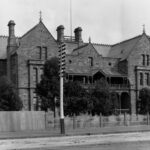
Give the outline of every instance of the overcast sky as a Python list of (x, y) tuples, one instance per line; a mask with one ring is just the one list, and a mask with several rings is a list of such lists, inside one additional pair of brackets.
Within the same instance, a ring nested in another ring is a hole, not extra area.
[[(83, 30), (83, 40), (87, 42), (90, 35), (92, 42), (99, 43), (110, 44), (114, 43), (142, 34), (142, 25), (145, 24), (146, 32), (150, 36), (150, 0), (72, 0), (72, 28), (73, 32), (75, 27), (81, 26)], [(17, 37), (22, 35), (39, 22), (39, 11), (42, 10), (42, 15), (43, 21), (46, 26), (55, 38), (56, 36), (56, 30), (57, 26), (61, 25), (61, 24), (65, 26), (65, 35), (70, 35), (70, 0), (0, 0), (0, 35), (8, 35), (8, 30), (7, 25), (9, 20), (14, 20), (16, 24), (15, 30)]]

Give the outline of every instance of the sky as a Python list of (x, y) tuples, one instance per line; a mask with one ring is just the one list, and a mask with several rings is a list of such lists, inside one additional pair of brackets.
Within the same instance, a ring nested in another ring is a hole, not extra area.
[(142, 34), (143, 28), (143, 24), (145, 24), (145, 29), (147, 34), (150, 35), (150, 0), (0, 0), (0, 35), (8, 35), (8, 29), (7, 25), (10, 20), (14, 20), (16, 24), (15, 28), (15, 32), (16, 36), (21, 36), (29, 30), (39, 22), (39, 12), (42, 11), (42, 16), (43, 22), (48, 29), (55, 38), (57, 34), (56, 31), (57, 26), (64, 25), (65, 29), (65, 35), (71, 36), (70, 11), (70, 1), (72, 1), (72, 35), (74, 35), (74, 29), (79, 26), (83, 29), (82, 33), (82, 37), (85, 42), (87, 42), (90, 36), (93, 43), (110, 44), (114, 44), (122, 41), (136, 36)]

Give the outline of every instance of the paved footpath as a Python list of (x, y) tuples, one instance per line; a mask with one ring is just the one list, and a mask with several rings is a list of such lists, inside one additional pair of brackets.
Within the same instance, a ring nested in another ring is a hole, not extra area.
[[(121, 126), (113, 127), (93, 128), (92, 127), (88, 128), (84, 128), (72, 129), (66, 130), (66, 136), (84, 135), (90, 135), (105, 134), (120, 133), (137, 132), (146, 132), (150, 131), (150, 125), (143, 125), (138, 126)], [(48, 129), (50, 130), (34, 131), (27, 131), (9, 132), (0, 132), (0, 139), (15, 139), (30, 138), (47, 137), (57, 137), (61, 136), (60, 133), (60, 129)]]
[(97, 135), (93, 135), (87, 136), (89, 135), (75, 136), (71, 136), (57, 137), (53, 137), (35, 138), (17, 139), (10, 139), (0, 140), (0, 150), (13, 150), (32, 149), (36, 149), (41, 148), (39, 149), (54, 148), (59, 148), (67, 146), (77, 146), (86, 145), (105, 144), (118, 143), (125, 142), (150, 141), (150, 132), (137, 132), (135, 133), (127, 133), (115, 134)]

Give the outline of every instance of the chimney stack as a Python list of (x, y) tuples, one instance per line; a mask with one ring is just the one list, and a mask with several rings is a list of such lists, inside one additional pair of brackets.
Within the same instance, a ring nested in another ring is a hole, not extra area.
[(57, 41), (60, 42), (64, 42), (64, 27), (65, 26), (61, 25), (59, 27), (58, 25), (56, 32), (57, 30)]
[(75, 36), (75, 41), (78, 42), (82, 42), (82, 29), (83, 28), (79, 27), (74, 30)]
[(16, 46), (16, 40), (15, 35), (15, 31), (14, 26), (15, 28), (15, 22), (12, 20), (10, 20), (8, 24), (9, 32), (8, 43), (9, 47), (10, 45), (15, 46)]
[(15, 27), (15, 22), (12, 20), (10, 20), (8, 24), (9, 35), (8, 38), (7, 53), (7, 76), (10, 81), (11, 77), (11, 73), (10, 72), (11, 68), (11, 64), (10, 60), (11, 52), (17, 48), (17, 46), (15, 34), (14, 25)]

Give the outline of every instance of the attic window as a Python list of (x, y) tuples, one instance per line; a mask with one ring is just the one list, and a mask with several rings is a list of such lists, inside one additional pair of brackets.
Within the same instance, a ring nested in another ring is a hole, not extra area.
[(71, 62), (73, 61), (69, 60), (69, 64), (73, 63)]
[(92, 66), (93, 66), (93, 57), (88, 57), (89, 65)]
[(123, 54), (124, 50), (122, 48), (121, 53), (122, 54)]

